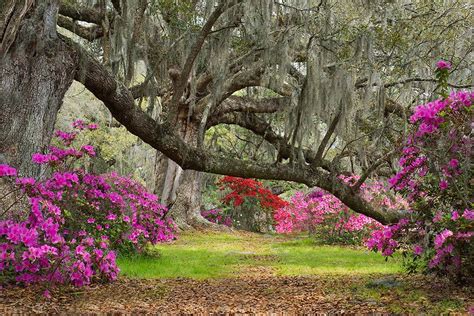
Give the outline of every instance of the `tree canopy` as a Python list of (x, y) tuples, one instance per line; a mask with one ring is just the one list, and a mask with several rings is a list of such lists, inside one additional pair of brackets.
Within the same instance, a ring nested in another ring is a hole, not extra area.
[[(461, 1), (434, 2), (430, 1), (361, 1), (314, 0), (303, 1), (245, 0), (121, 1), (47, 1), (41, 4), (30, 1), (7, 1), (2, 7), (3, 24), (2, 63), (14, 65), (19, 53), (32, 45), (47, 56), (49, 64), (56, 64), (100, 99), (120, 124), (185, 169), (235, 176), (294, 181), (326, 189), (352, 209), (385, 223), (396, 221), (403, 212), (393, 213), (374, 208), (360, 196), (359, 188), (369, 176), (390, 174), (396, 168), (393, 156), (407, 131), (407, 114), (410, 108), (435, 96), (440, 91), (432, 70), (437, 59), (442, 55), (453, 62), (449, 85), (452, 89), (471, 86), (469, 63), (472, 53), (468, 33), (473, 18), (468, 4)], [(268, 143), (264, 156), (256, 160), (246, 157), (234, 158), (231, 153), (206, 146), (206, 130), (220, 124), (237, 125)], [(359, 173), (362, 177), (352, 188), (339, 179), (340, 174)], [(64, 75), (52, 69), (50, 80)], [(69, 59), (65, 65), (59, 59), (60, 52)], [(14, 102), (10, 94), (4, 93), (6, 103)], [(68, 78), (58, 91), (71, 84)], [(35, 24), (41, 16), (43, 23)]]

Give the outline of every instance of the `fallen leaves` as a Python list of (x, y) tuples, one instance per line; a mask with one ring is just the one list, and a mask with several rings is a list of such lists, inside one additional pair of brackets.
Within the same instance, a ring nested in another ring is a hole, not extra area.
[[(240, 314), (303, 314), (326, 313), (332, 314), (351, 313), (387, 313), (394, 312), (393, 303), (398, 304), (396, 309), (400, 312), (431, 312), (428, 305), (443, 297), (463, 297), (467, 306), (474, 304), (474, 297), (471, 289), (447, 287), (437, 287), (433, 293), (430, 289), (432, 280), (424, 277), (410, 278), (396, 277), (401, 286), (396, 292), (393, 288), (377, 289), (382, 294), (378, 298), (363, 294), (364, 289), (374, 290), (367, 286), (369, 280), (365, 277), (300, 277), (282, 277), (272, 276), (267, 273), (259, 274), (251, 273), (236, 278), (200, 280), (184, 279), (153, 280), (121, 279), (114, 283), (94, 286), (81, 289), (65, 288), (52, 290), (50, 299), (43, 297), (41, 289), (37, 287), (21, 288), (7, 288), (2, 290), (0, 300), (0, 310), (3, 314), (32, 313), (130, 313), (203, 314), (207, 315)], [(424, 295), (410, 301), (406, 301), (411, 287), (411, 282), (424, 291)], [(462, 307), (451, 311), (466, 311)], [(403, 296), (406, 290), (407, 297)]]

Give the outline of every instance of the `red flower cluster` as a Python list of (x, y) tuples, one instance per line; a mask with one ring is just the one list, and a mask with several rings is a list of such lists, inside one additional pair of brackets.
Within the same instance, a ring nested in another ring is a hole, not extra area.
[(224, 176), (218, 183), (220, 186), (220, 190), (230, 189), (230, 192), (222, 198), (222, 202), (227, 205), (233, 204), (236, 207), (242, 205), (246, 198), (255, 198), (259, 203), (261, 207), (265, 209), (276, 210), (285, 206), (289, 204), (288, 203), (264, 187), (262, 183), (253, 179), (249, 179), (229, 176)]

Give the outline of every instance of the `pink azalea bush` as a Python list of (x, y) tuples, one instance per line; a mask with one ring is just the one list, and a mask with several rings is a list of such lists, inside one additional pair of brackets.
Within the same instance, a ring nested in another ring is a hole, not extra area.
[[(276, 223), (276, 230), (280, 233), (289, 233), (307, 231), (316, 235), (325, 242), (333, 243), (360, 244), (369, 237), (372, 231), (384, 228), (380, 223), (370, 218), (352, 211), (338, 199), (332, 195), (320, 189), (316, 189), (308, 195), (298, 192), (291, 197), (289, 205), (279, 209), (275, 212), (274, 216)], [(409, 206), (400, 196), (388, 194), (388, 188), (381, 182), (375, 181), (368, 184), (363, 184), (361, 188), (362, 195), (365, 199), (373, 204), (388, 210), (405, 209)], [(358, 178), (357, 176), (341, 176), (342, 180), (350, 184), (354, 184)]]
[(448, 70), (452, 68), (450, 67), (452, 67), (450, 62), (443, 60), (439, 60), (436, 64), (437, 69), (442, 70), (446, 70), (444, 69)]
[(218, 224), (224, 225), (230, 227), (232, 227), (232, 218), (224, 213), (225, 212), (221, 209), (215, 208), (217, 209), (205, 210), (201, 211), (201, 215), (209, 221)]
[[(412, 206), (411, 217), (374, 234), (367, 244), (372, 249), (380, 251), (385, 255), (390, 255), (398, 249), (403, 250), (407, 259), (407, 267), (413, 271), (421, 268), (427, 271), (454, 276), (461, 281), (474, 275), (474, 246), (472, 242), (474, 234), (473, 185), (472, 150), (473, 144), (472, 131), (474, 126), (473, 113), (474, 91), (457, 91), (448, 96), (416, 107), (410, 121), (415, 127), (414, 133), (407, 139), (399, 162), (401, 170), (388, 181), (395, 190), (407, 196)], [(449, 67), (442, 65), (438, 65), (439, 76), (445, 76)]]
[(49, 176), (42, 180), (18, 177), (15, 168), (5, 165), (0, 165), (0, 177), (12, 183), (23, 195), (23, 202), (2, 211), (0, 219), (0, 282), (5, 283), (56, 283), (83, 286), (95, 281), (110, 281), (116, 279), (119, 271), (116, 262), (117, 251), (127, 254), (133, 251), (141, 251), (147, 243), (153, 244), (174, 238), (175, 226), (170, 220), (164, 219), (167, 209), (159, 203), (157, 198), (136, 181), (115, 174), (97, 175), (85, 172), (80, 166), (83, 159), (95, 156), (95, 149), (89, 145), (74, 147), (77, 134), (83, 131), (98, 129), (96, 124), (85, 125), (82, 121), (75, 121), (73, 132), (56, 131), (55, 136), (62, 145), (50, 147), (48, 153), (32, 155), (33, 162), (49, 166), (52, 170)]

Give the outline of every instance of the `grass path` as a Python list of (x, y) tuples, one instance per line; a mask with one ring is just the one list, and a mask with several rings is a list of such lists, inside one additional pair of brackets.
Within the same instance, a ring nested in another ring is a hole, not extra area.
[(275, 276), (344, 275), (387, 274), (400, 272), (400, 263), (394, 260), (386, 262), (380, 255), (364, 250), (351, 249), (347, 247), (325, 246), (319, 246), (314, 244), (313, 240), (306, 238), (293, 238), (271, 235), (261, 235), (246, 233), (200, 233), (196, 234), (184, 234), (175, 242), (158, 246), (154, 248), (151, 255), (119, 259), (119, 265), (123, 275), (136, 278), (165, 278), (184, 277), (197, 279), (235, 277), (256, 267), (265, 268)]
[(423, 276), (407, 276), (402, 273), (399, 262), (392, 260), (386, 261), (381, 256), (364, 250), (345, 247), (319, 246), (309, 239), (245, 233), (195, 233), (181, 235), (177, 241), (155, 247), (151, 254), (119, 259), (119, 265), (122, 271), (118, 281), (111, 284), (96, 285), (80, 289), (72, 288), (53, 289), (51, 299), (44, 299), (41, 288), (7, 288), (0, 291), (0, 315), (41, 313), (58, 314), (204, 314), (286, 315), (323, 313), (332, 314), (350, 313), (355, 314), (369, 313), (386, 314), (467, 314), (467, 310), (474, 305), (474, 289), (460, 287)]

